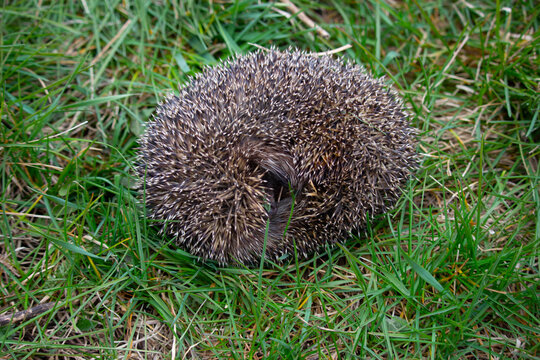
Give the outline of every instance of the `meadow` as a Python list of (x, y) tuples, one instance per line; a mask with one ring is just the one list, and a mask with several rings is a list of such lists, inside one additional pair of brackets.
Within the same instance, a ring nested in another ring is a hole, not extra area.
[[(0, 359), (538, 359), (540, 332), (540, 192), (539, 181), (540, 127), (539, 44), (540, 6), (534, 1), (459, 0), (285, 1), (272, 3), (245, 0), (73, 1), (3, 1), (0, 17)], [(135, 189), (134, 165), (138, 138), (159, 101), (205, 68), (239, 53), (255, 52), (259, 47), (329, 52), (364, 66), (376, 77), (383, 77), (401, 95), (416, 129), (421, 164), (394, 210), (373, 219), (364, 230), (310, 258), (253, 268), (219, 266), (201, 261), (178, 249), (147, 220)]]

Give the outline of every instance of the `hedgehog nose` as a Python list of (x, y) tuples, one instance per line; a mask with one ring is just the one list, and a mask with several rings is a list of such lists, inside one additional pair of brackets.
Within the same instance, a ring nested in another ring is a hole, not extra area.
[(269, 235), (273, 238), (278, 239), (284, 236), (284, 232), (287, 224), (291, 219), (295, 202), (301, 198), (302, 184), (299, 180), (297, 172), (294, 166), (293, 158), (288, 153), (277, 151), (266, 152), (266, 155), (259, 160), (259, 166), (266, 171), (263, 177), (263, 180), (268, 190), (268, 199), (270, 206), (268, 210), (268, 214), (270, 223)]
[(284, 199), (291, 198), (294, 194), (295, 190), (287, 179), (281, 176), (282, 175), (274, 172), (268, 171), (264, 174), (263, 179), (264, 185), (268, 188), (269, 192), (269, 199), (271, 207), (271, 211), (278, 207), (279, 203)]
[(296, 170), (294, 166), (293, 157), (286, 151), (267, 144), (260, 140), (255, 138), (251, 138), (244, 141), (242, 145), (246, 154), (248, 154), (249, 161), (253, 163), (258, 168), (264, 171), (262, 178), (264, 187), (266, 188), (267, 197), (266, 201), (271, 205), (268, 211), (271, 220), (276, 217), (281, 218), (281, 212), (286, 212), (287, 216), (289, 215), (293, 200), (296, 195), (300, 193), (302, 187)]
[(296, 199), (296, 195), (299, 194), (300, 189), (293, 187), (293, 183), (283, 176), (283, 172), (267, 170), (262, 179), (267, 190), (267, 198), (265, 200), (269, 206), (267, 209), (269, 222), (269, 235), (271, 239), (279, 239), (283, 236), (287, 224), (290, 220)]

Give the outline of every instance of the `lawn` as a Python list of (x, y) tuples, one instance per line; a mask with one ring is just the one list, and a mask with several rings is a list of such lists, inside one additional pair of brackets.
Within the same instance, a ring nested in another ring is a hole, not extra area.
[[(535, 359), (540, 355), (540, 194), (538, 161), (540, 152), (539, 44), (540, 6), (534, 1), (429, 1), (423, 0), (323, 1), (294, 0), (275, 3), (224, 0), (100, 1), (26, 1), (3, 1), (0, 18), (0, 359), (114, 358), (127, 359)], [(150, 223), (133, 185), (137, 140), (159, 100), (206, 67), (234, 55), (271, 47), (283, 49), (293, 47), (314, 52), (336, 51), (336, 55), (365, 66), (375, 77), (383, 77), (402, 96), (418, 135), (421, 164), (394, 210), (373, 219), (364, 230), (308, 259), (293, 259), (280, 264), (253, 268), (224, 267), (202, 262), (179, 250)], [(17, 312), (32, 309), (33, 314)]]

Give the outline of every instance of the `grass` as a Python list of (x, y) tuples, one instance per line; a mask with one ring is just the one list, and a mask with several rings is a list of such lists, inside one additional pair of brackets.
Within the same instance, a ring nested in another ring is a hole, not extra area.
[[(324, 1), (293, 0), (294, 4), (331, 35), (327, 40), (295, 16), (287, 18), (288, 6), (254, 1), (67, 1), (47, 2), (4, 1), (0, 13), (0, 316), (27, 309), (42, 303), (53, 303), (53, 308), (35, 317), (0, 328), (0, 359), (78, 358), (315, 359), (533, 359), (539, 356), (540, 319), (539, 286), (540, 193), (538, 160), (540, 151), (539, 41), (540, 9), (534, 1)], [(363, 64), (377, 76), (384, 76), (400, 92), (410, 110), (412, 125), (420, 130), (421, 166), (395, 210), (371, 223), (365, 232), (310, 259), (262, 269), (222, 268), (200, 263), (167, 243), (147, 221), (137, 203), (132, 168), (138, 136), (160, 98), (200, 70), (237, 52), (254, 51), (254, 44), (284, 48), (292, 46), (320, 53), (350, 44), (340, 55)]]

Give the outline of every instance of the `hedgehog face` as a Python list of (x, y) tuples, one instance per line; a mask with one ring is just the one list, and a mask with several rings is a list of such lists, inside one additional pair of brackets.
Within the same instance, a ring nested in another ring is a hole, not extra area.
[(373, 215), (383, 212), (399, 198), (401, 188), (416, 165), (414, 133), (396, 96), (379, 81), (373, 79), (357, 66), (346, 64), (327, 56), (319, 57), (299, 52), (270, 51), (253, 53), (206, 70), (182, 89), (178, 96), (171, 96), (159, 105), (140, 142), (138, 171), (150, 217), (162, 224), (162, 231), (177, 240), (177, 244), (195, 255), (224, 264), (236, 262), (251, 264), (259, 262), (265, 247), (267, 258), (275, 260), (297, 248), (298, 254), (306, 256), (325, 244), (343, 240), (350, 231), (364, 226), (367, 212)]

